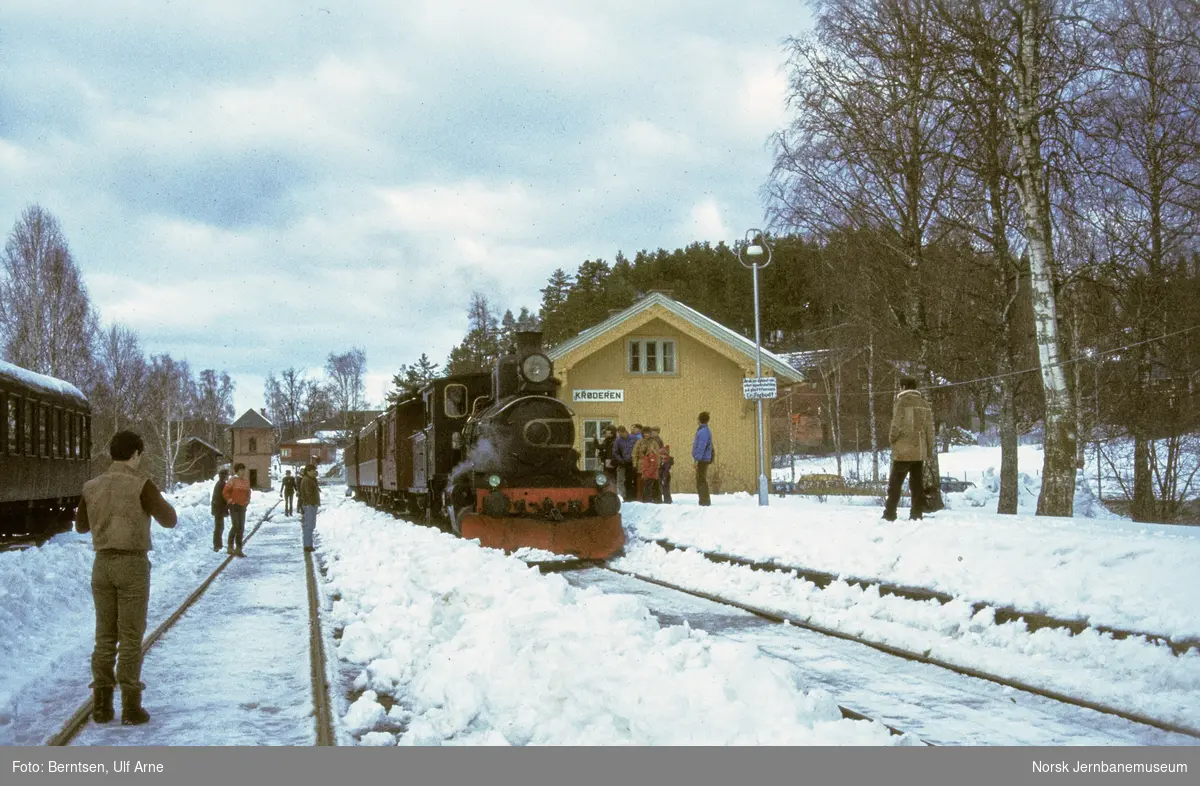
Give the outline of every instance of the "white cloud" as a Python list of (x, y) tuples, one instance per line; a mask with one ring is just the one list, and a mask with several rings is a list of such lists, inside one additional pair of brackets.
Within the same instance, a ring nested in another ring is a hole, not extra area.
[(731, 239), (730, 231), (724, 220), (721, 209), (714, 198), (710, 197), (693, 205), (690, 212), (690, 219), (685, 230), (689, 235), (700, 241), (708, 241), (714, 244), (723, 240), (727, 242)]

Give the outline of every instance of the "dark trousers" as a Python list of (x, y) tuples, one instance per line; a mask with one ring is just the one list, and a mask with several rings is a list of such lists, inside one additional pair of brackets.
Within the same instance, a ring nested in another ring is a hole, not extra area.
[(289, 492), (285, 492), (284, 496), (285, 506), (285, 515), (289, 516), (293, 514), (293, 505), (294, 493)]
[(123, 691), (143, 689), (144, 685), (140, 680), (142, 660), (141, 645), (146, 626), (150, 579), (150, 562), (145, 552), (98, 551), (95, 556), (91, 581), (96, 616), (95, 645), (91, 661), (93, 678), (92, 687), (113, 687), (119, 683)]
[(632, 464), (627, 464), (625, 467), (625, 501), (637, 500), (638, 476)]
[(884, 517), (888, 519), (895, 519), (896, 511), (905, 477), (908, 477), (912, 503), (910, 515), (910, 519), (918, 519), (922, 517), (925, 507), (925, 498), (923, 480), (923, 461), (893, 461), (890, 475)]
[(224, 520), (225, 516), (223, 514), (214, 514), (214, 529), (213, 542), (215, 550), (219, 550), (222, 544), (225, 523)]
[(653, 503), (662, 503), (660, 481), (656, 478), (649, 478), (643, 477), (642, 482), (641, 501)]
[(703, 506), (707, 506), (711, 505), (711, 500), (709, 488), (707, 480), (707, 472), (711, 462), (704, 461), (700, 461), (696, 463), (696, 482), (699, 499), (699, 505)]
[(662, 494), (662, 502), (666, 504), (671, 504), (672, 502), (670, 485), (671, 479), (669, 473), (664, 475), (660, 475), (660, 483)]
[(237, 550), (241, 550), (243, 545), (243, 540), (246, 508), (232, 503), (229, 507), (230, 519), (230, 527), (228, 539), (228, 547)]

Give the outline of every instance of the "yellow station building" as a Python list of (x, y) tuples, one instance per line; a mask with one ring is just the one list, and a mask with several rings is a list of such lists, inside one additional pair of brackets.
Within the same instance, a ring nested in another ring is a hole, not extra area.
[[(707, 476), (712, 493), (757, 492), (756, 432), (756, 402), (744, 398), (743, 379), (755, 377), (755, 342), (661, 292), (651, 292), (632, 306), (549, 350), (561, 383), (560, 398), (575, 411), (577, 442), (586, 469), (596, 469), (595, 446), (606, 424), (657, 426), (675, 458), (671, 490), (690, 494), (696, 491), (691, 448), (700, 411), (709, 411), (716, 458)], [(804, 376), (777, 355), (762, 350), (762, 376), (775, 376), (779, 390), (804, 381)], [(764, 463), (769, 478), (770, 437), (769, 413), (764, 411)]]

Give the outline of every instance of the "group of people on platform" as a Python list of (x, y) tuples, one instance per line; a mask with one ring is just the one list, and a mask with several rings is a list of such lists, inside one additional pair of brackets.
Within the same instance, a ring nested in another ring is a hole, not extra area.
[[(212, 494), (211, 510), (214, 520), (213, 551), (220, 551), (225, 515), (230, 515), (230, 528), (226, 549), (229, 556), (246, 557), (242, 547), (246, 508), (249, 504), (251, 489), (246, 473), (246, 465), (239, 462), (234, 465), (234, 477), (230, 480), (228, 470), (221, 469)], [(287, 470), (281, 481), (280, 497), (285, 502), (285, 516), (293, 516), (293, 500), (299, 493), (299, 506), (302, 519), (303, 550), (311, 553), (314, 549), (314, 537), (317, 511), (320, 504), (320, 494), (316, 466), (308, 463), (301, 469), (299, 479), (293, 476), (291, 470)]]
[[(604, 429), (602, 439), (596, 444), (595, 457), (600, 465), (614, 480), (616, 489), (626, 501), (634, 500), (651, 503), (672, 503), (671, 480), (674, 459), (669, 446), (663, 441), (659, 427), (635, 423), (628, 428), (620, 425), (609, 425)], [(698, 428), (693, 441), (692, 456), (696, 466), (697, 487), (701, 505), (708, 506), (711, 502), (707, 479), (707, 470), (714, 457), (712, 436), (708, 426), (709, 413), (701, 412), (698, 416)]]

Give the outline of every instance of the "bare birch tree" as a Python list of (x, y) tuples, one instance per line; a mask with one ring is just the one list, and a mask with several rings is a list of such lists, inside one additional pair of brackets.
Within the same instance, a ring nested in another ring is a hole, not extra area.
[(202, 422), (203, 438), (215, 447), (220, 447), (220, 439), (225, 430), (225, 426), (231, 422), (235, 414), (233, 399), (235, 386), (229, 375), (223, 371), (219, 373), (213, 369), (203, 369), (198, 375), (195, 413), (197, 418)]
[(1071, 516), (1075, 488), (1077, 436), (1074, 404), (1064, 367), (1059, 324), (1061, 317), (1058, 288), (1064, 275), (1055, 242), (1055, 198), (1072, 189), (1074, 173), (1068, 168), (1075, 136), (1073, 125), (1079, 118), (1078, 102), (1091, 87), (1094, 34), (1084, 13), (1087, 0), (946, 0), (938, 5), (944, 29), (958, 51), (995, 56), (994, 71), (1004, 99), (999, 117), (1007, 129), (1015, 164), (1014, 184), (1018, 200), (1023, 257), (1028, 261), (1031, 302), (1044, 403), (1044, 460), (1038, 514)]
[(25, 368), (66, 380), (84, 389), (90, 388), (92, 369), (92, 344), (98, 329), (98, 322), (78, 269), (56, 217), (38, 205), (31, 205), (25, 209), (10, 233), (0, 260), (0, 345), (7, 360)]
[(140, 427), (147, 414), (148, 390), (147, 384), (148, 366), (136, 334), (126, 326), (112, 325), (100, 335), (97, 346), (95, 381), (89, 394), (93, 413), (93, 451), (98, 456), (107, 456), (107, 444), (113, 433), (124, 429)]
[(353, 422), (353, 413), (364, 408), (364, 379), (366, 367), (365, 352), (359, 348), (354, 348), (344, 353), (330, 353), (325, 368), (329, 383), (329, 388), (335, 409), (342, 423), (343, 437), (351, 432), (357, 424)]
[(1195, 5), (1166, 0), (1113, 0), (1101, 21), (1101, 66), (1106, 77), (1093, 105), (1092, 122), (1087, 125), (1088, 165), (1096, 195), (1091, 213), (1097, 232), (1104, 236), (1122, 285), (1117, 289), (1123, 312), (1123, 322), (1132, 329), (1123, 338), (1139, 344), (1133, 375), (1121, 384), (1124, 419), (1134, 440), (1131, 516), (1138, 521), (1160, 520), (1155, 495), (1157, 457), (1153, 440), (1154, 432), (1165, 419), (1156, 389), (1166, 363), (1168, 345), (1153, 339), (1169, 332), (1177, 312), (1168, 311), (1173, 300), (1167, 291), (1173, 267), (1197, 251), (1200, 217), (1200, 21)]
[(149, 425), (155, 441), (157, 450), (152, 453), (147, 445), (151, 468), (157, 468), (165, 490), (169, 490), (174, 487), (176, 467), (183, 441), (186, 420), (190, 419), (194, 411), (196, 395), (196, 388), (187, 361), (176, 361), (167, 354), (151, 356), (147, 377), (150, 404), (149, 413)]

